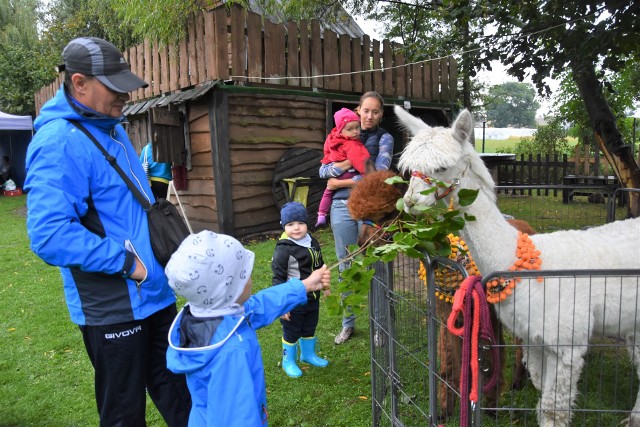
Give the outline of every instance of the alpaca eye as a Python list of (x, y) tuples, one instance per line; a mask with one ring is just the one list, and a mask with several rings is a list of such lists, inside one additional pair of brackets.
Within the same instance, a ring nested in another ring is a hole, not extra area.
[(441, 173), (446, 171), (446, 168), (442, 167), (443, 168), (439, 168), (434, 171), (436, 173)]

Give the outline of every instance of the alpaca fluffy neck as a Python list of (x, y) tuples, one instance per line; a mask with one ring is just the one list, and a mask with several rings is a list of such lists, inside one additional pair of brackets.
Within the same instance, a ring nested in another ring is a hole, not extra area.
[[(476, 199), (470, 206), (460, 208), (461, 212), (465, 212), (475, 217), (476, 221), (467, 221), (465, 226), (461, 233), (461, 237), (465, 240), (481, 274), (485, 275), (491, 272), (507, 270), (515, 260), (516, 249), (518, 234), (517, 230), (508, 223), (497, 207), (494, 201), (490, 199), (483, 189), (480, 190)], [(470, 181), (479, 182), (468, 178), (461, 180), (459, 188), (473, 188)], [(465, 183), (470, 185), (465, 187)]]

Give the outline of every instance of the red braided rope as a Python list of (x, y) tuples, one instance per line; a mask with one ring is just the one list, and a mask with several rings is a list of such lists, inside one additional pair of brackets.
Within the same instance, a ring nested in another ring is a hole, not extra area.
[[(455, 295), (451, 314), (447, 320), (447, 326), (451, 334), (463, 337), (460, 385), (461, 393), (469, 389), (469, 375), (467, 365), (471, 367), (471, 383), (469, 395), (469, 399), (474, 405), (478, 400), (479, 359), (478, 355), (479, 339), (489, 340), (491, 344), (495, 342), (485, 291), (481, 286), (481, 276), (469, 276), (461, 284)], [(500, 368), (500, 362), (497, 346), (491, 346), (494, 363), (494, 369), (490, 379), (483, 387), (483, 392), (487, 392), (496, 386)], [(468, 426), (468, 413), (462, 404), (461, 406), (460, 426)], [(459, 314), (463, 314), (463, 325), (460, 329), (454, 325)], [(465, 322), (464, 319), (471, 319), (471, 322)]]

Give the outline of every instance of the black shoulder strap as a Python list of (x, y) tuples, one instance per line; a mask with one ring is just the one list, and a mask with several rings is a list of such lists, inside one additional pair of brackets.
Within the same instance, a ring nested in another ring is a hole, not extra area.
[(151, 204), (116, 162), (116, 158), (108, 153), (104, 148), (90, 132), (79, 122), (75, 120), (67, 120), (80, 130), (97, 146), (111, 166), (113, 167), (127, 185), (135, 197), (146, 211), (150, 208)]

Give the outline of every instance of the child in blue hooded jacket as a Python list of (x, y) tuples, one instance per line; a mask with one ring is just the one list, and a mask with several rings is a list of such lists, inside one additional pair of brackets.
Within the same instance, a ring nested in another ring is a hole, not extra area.
[(173, 373), (185, 373), (193, 404), (189, 419), (189, 426), (253, 427), (267, 425), (266, 392), (263, 363), (256, 330), (269, 324), (298, 305), (307, 301), (307, 293), (329, 288), (330, 274), (325, 265), (304, 280), (292, 279), (282, 285), (269, 287), (251, 296), (251, 274), (255, 256), (233, 237), (208, 231), (203, 231), (186, 238), (171, 258), (165, 269), (171, 287), (188, 301), (170, 327), (167, 366)]

